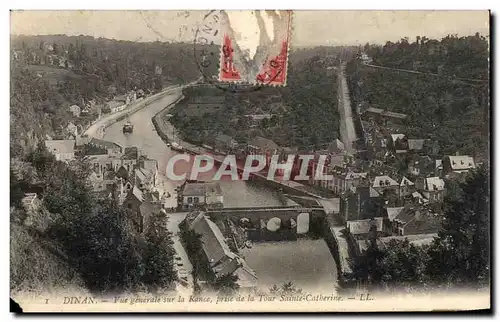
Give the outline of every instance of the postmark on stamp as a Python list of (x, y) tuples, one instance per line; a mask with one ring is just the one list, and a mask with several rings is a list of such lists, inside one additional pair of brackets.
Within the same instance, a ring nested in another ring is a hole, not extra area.
[(247, 11), (218, 11), (214, 10), (205, 15), (204, 19), (195, 33), (194, 49), (196, 62), (206, 81), (218, 87), (235, 91), (254, 91), (265, 85), (280, 86), (286, 85), (288, 57), (292, 19), (292, 11), (261, 11), (257, 10)]
[(291, 27), (292, 11), (288, 10), (277, 11), (271, 10), (252, 10), (250, 11), (224, 11), (221, 16), (222, 43), (220, 55), (220, 66), (218, 76), (219, 81), (226, 82), (237, 82), (267, 85), (286, 85), (288, 55)]

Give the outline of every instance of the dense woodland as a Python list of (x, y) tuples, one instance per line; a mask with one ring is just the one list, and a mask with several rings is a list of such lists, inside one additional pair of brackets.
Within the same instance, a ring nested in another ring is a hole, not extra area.
[[(303, 49), (299, 51), (299, 56), (291, 60), (288, 71), (287, 86), (282, 88), (264, 87), (252, 92), (236, 93), (215, 88), (198, 88), (185, 90), (186, 101), (174, 108), (172, 121), (180, 131), (181, 135), (188, 141), (209, 143), (219, 133), (227, 134), (235, 138), (238, 142), (243, 143), (255, 136), (261, 136), (271, 139), (281, 146), (286, 147), (296, 147), (301, 150), (311, 151), (326, 146), (338, 137), (339, 123), (339, 117), (337, 103), (337, 95), (336, 74), (327, 70), (326, 66), (335, 64), (336, 59), (332, 57), (319, 56), (318, 53), (328, 52), (325, 48), (321, 47), (307, 50)], [(225, 102), (221, 108), (188, 115), (186, 111), (189, 100), (198, 97), (202, 98), (207, 96), (225, 96)], [(273, 114), (273, 118), (263, 120), (257, 124), (253, 124), (251, 120), (242, 115), (246, 114)]]
[(476, 33), (476, 36), (460, 37), (451, 35), (439, 40), (418, 37), (412, 44), (406, 38), (394, 43), (388, 42), (383, 46), (364, 45), (363, 51), (373, 59), (373, 65), (395, 68), (432, 74), (425, 75), (393, 70), (382, 69), (364, 65), (359, 59), (353, 60), (348, 64), (347, 73), (350, 80), (351, 95), (356, 105), (369, 106), (407, 114), (411, 117), (405, 134), (411, 137), (430, 139), (438, 143), (440, 155), (460, 153), (472, 155), (486, 160), (488, 155), (489, 127), (489, 46), (487, 38)]

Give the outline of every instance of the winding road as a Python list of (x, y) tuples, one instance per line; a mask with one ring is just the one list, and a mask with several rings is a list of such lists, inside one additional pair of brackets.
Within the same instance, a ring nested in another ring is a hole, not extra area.
[(338, 76), (338, 105), (340, 117), (340, 138), (344, 145), (346, 151), (350, 153), (354, 153), (353, 143), (357, 140), (355, 129), (353, 121), (351, 104), (350, 99), (349, 92), (345, 75), (345, 63), (342, 63)]

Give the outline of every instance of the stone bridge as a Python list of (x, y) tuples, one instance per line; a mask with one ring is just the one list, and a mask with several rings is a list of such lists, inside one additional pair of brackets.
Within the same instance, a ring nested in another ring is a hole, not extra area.
[(256, 228), (262, 227), (263, 224), (267, 225), (270, 220), (276, 221), (277, 217), (282, 227), (291, 227), (293, 221), (296, 225), (299, 222), (307, 222), (307, 227), (310, 221), (316, 218), (325, 216), (324, 208), (320, 207), (283, 206), (278, 206), (276, 207), (262, 207), (240, 208), (230, 208), (214, 209), (206, 211), (206, 214), (216, 221), (231, 219), (234, 222), (247, 221), (252, 226)]

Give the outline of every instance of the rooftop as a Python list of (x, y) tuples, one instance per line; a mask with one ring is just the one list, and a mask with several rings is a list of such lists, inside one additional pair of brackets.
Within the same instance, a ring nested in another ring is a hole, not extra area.
[(103, 139), (92, 138), (88, 144), (99, 148), (108, 149), (115, 149), (117, 148), (121, 150), (122, 148), (121, 146), (113, 142), (102, 140)]
[(367, 109), (366, 112), (370, 113), (377, 114), (388, 117), (402, 119), (406, 119), (407, 115), (405, 114), (393, 112), (377, 108), (371, 107)]
[(407, 178), (403, 176), (402, 180), (401, 181), (400, 186), (411, 186), (415, 184)]
[(452, 170), (466, 170), (475, 168), (475, 165), (473, 157), (466, 155), (462, 155), (458, 156), (448, 156)]
[(444, 180), (438, 177), (428, 177), (430, 178), (425, 178), (425, 189), (428, 190), (439, 191), (444, 190), (445, 183)]
[(395, 180), (386, 175), (384, 176), (376, 176), (373, 182), (373, 187), (375, 188), (382, 187), (399, 185)]
[(45, 140), (45, 145), (48, 150), (53, 153), (74, 153), (75, 141), (76, 140)]
[(204, 185), (204, 183), (186, 183), (183, 190), (183, 196), (204, 196), (205, 192)]
[(387, 215), (389, 220), (392, 221), (399, 216), (399, 214), (406, 208), (404, 207), (389, 207), (386, 209)]
[(377, 231), (383, 231), (383, 224), (384, 218), (382, 217), (376, 217), (372, 219), (357, 220), (353, 221), (347, 221), (346, 225), (350, 232), (354, 235), (366, 234), (370, 232), (372, 226), (376, 227)]
[(274, 150), (279, 148), (279, 147), (276, 143), (271, 140), (258, 136), (250, 140), (249, 145), (251, 145), (259, 148), (263, 150)]

